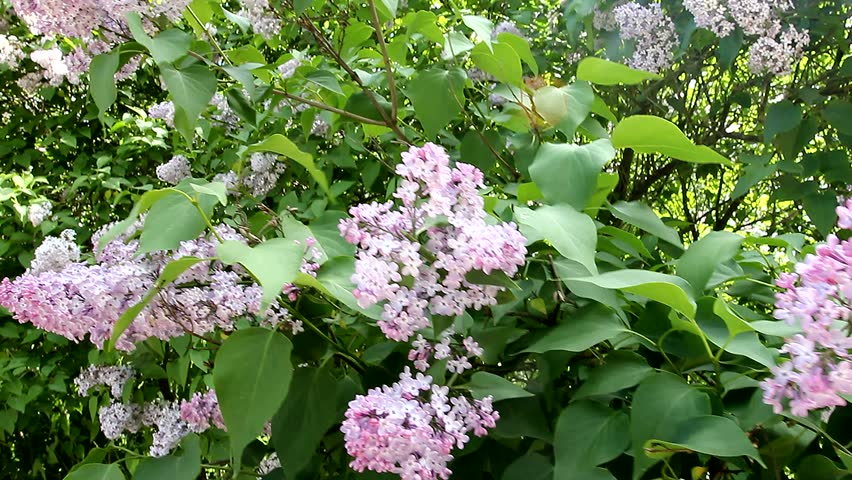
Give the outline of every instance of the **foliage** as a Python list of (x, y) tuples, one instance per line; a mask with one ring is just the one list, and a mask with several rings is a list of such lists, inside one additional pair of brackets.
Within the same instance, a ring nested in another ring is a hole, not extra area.
[[(809, 401), (823, 386), (783, 381), (785, 371), (811, 353), (796, 334), (815, 336), (796, 302), (817, 285), (824, 310), (846, 305), (844, 286), (845, 245), (831, 232), (852, 226), (842, 202), (851, 182), (849, 3), (835, 1), (769, 2), (766, 31), (756, 32), (730, 1), (718, 2), (731, 31), (702, 17), (699, 1), (628, 2), (569, 0), (564, 2), (371, 0), (355, 3), (292, 0), (94, 1), (92, 12), (63, 16), (55, 1), (0, 3), (0, 99), (3, 103), (0, 191), (0, 303), (10, 309), (0, 325), (0, 475), (4, 478), (393, 478), (435, 478), (674, 479), (842, 478), (852, 473), (843, 371), (849, 363), (847, 313), (825, 315), (838, 346), (818, 338), (819, 379), (831, 378), (839, 395)], [(77, 376), (90, 365), (131, 367), (129, 380), (105, 366), (91, 389)], [(789, 58), (765, 53), (786, 32), (803, 33), (788, 45)], [(669, 64), (653, 73), (635, 69), (651, 51)], [(657, 30), (634, 31), (630, 13), (658, 23)], [(770, 394), (776, 379), (797, 397)], [(802, 280), (782, 275), (799, 261)], [(666, 37), (650, 48), (646, 37), (655, 31)], [(72, 228), (82, 249), (67, 243)]]

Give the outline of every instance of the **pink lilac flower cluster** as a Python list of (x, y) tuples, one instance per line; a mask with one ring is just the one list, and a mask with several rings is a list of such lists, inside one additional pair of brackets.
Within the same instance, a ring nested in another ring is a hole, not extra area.
[(402, 163), (395, 169), (401, 180), (394, 195), (402, 204), (396, 207), (393, 202), (364, 204), (350, 208), (351, 219), (344, 219), (339, 226), (342, 236), (349, 242), (358, 246), (355, 273), (352, 278), (357, 287), (353, 292), (360, 306), (364, 308), (384, 301), (384, 310), (378, 325), (388, 338), (398, 341), (406, 341), (417, 331), (429, 326), (430, 315), (457, 316), (470, 307), (477, 309), (494, 304), (501, 287), (480, 285), (468, 281), (465, 276), (475, 270), (489, 274), (495, 271), (501, 271), (512, 277), (525, 262), (526, 241), (513, 223), (489, 222), (478, 189), (483, 187), (483, 173), (471, 165), (459, 163), (451, 169), (446, 151), (439, 146), (430, 143), (421, 148), (413, 147), (402, 155)]
[[(46, 251), (38, 248), (33, 264), (39, 266), (38, 270), (29, 271), (15, 280), (5, 279), (0, 283), (0, 304), (11, 312), (20, 323), (32, 323), (38, 328), (78, 341), (87, 338), (100, 349), (110, 337), (115, 323), (122, 314), (142, 299), (170, 261), (190, 256), (205, 258), (215, 257), (218, 240), (212, 236), (203, 235), (194, 240), (184, 242), (173, 252), (160, 251), (142, 255), (138, 254), (139, 241), (133, 237), (142, 224), (138, 222), (129, 231), (107, 243), (95, 256), (96, 263), (91, 265), (77, 261), (78, 252), (67, 246), (71, 241), (65, 238), (53, 243), (61, 244)], [(274, 313), (280, 321), (288, 321), (273, 310), (261, 311), (262, 290), (259, 285), (245, 281), (240, 271), (228, 269), (218, 261), (203, 261), (184, 272), (175, 283), (164, 288), (140, 313), (118, 340), (116, 348), (127, 351), (133, 350), (136, 343), (152, 337), (167, 340), (190, 332), (199, 335), (211, 332), (218, 328), (229, 331), (238, 317), (255, 315), (262, 319)], [(244, 238), (230, 227), (222, 225), (216, 228), (219, 238), (246, 242)], [(95, 246), (108, 226), (92, 237)], [(56, 256), (56, 259), (42, 259), (47, 255)]]
[(408, 359), (414, 362), (415, 369), (424, 372), (431, 367), (430, 359), (439, 360), (447, 359), (447, 370), (454, 373), (460, 374), (471, 368), (470, 357), (477, 357), (482, 356), (484, 352), (477, 342), (471, 337), (464, 338), (461, 342), (455, 341), (455, 331), (451, 328), (441, 333), (441, 340), (436, 343), (431, 342), (419, 334), (412, 344), (413, 348), (409, 351)]
[(627, 64), (633, 68), (656, 73), (663, 69), (670, 67), (673, 61), (673, 54), (678, 44), (678, 38), (673, 21), (663, 11), (660, 4), (654, 3), (643, 5), (636, 2), (631, 2), (616, 7), (613, 11), (614, 18), (619, 28), (621, 39), (635, 41), (635, 51), (631, 58), (627, 60)]
[(126, 15), (133, 12), (153, 17), (164, 16), (171, 21), (177, 21), (190, 1), (188, 0), (153, 1), (143, 0), (78, 0), (71, 2), (60, 0), (12, 0), (11, 2), (17, 16), (25, 22), (32, 32), (38, 35), (52, 36), (57, 35), (85, 40), (93, 38), (96, 31), (116, 35), (128, 31), (126, 24)]
[(448, 479), (452, 471), (446, 466), (453, 459), (452, 452), (454, 447), (462, 448), (469, 440), (468, 433), (472, 431), (476, 436), (484, 436), (489, 428), (493, 428), (500, 415), (492, 409), (491, 397), (473, 401), (464, 397), (449, 395), (449, 387), (434, 385), (431, 377), (418, 372), (415, 378), (407, 367), (396, 384), (369, 390), (367, 396), (359, 395), (350, 403), (342, 427), (347, 452), (355, 459), (349, 465), (358, 472), (368, 470), (398, 474), (402, 480), (417, 480)]
[(708, 29), (721, 38), (728, 36), (738, 25), (745, 35), (759, 37), (749, 49), (749, 70), (758, 74), (767, 72), (777, 75), (784, 75), (790, 72), (793, 64), (799, 59), (810, 40), (807, 30), (798, 30), (792, 25), (783, 26), (782, 15), (795, 7), (791, 0), (684, 0), (684, 6), (694, 17), (697, 26)]
[(214, 426), (225, 431), (225, 426), (221, 411), (219, 407), (217, 396), (214, 390), (209, 390), (204, 393), (199, 392), (195, 393), (190, 401), (183, 401), (180, 406), (181, 419), (188, 424), (190, 430), (196, 433), (200, 433)]
[[(79, 0), (72, 2), (53, 0), (12, 0), (13, 9), (34, 34), (50, 39), (60, 35), (75, 40), (80, 44), (66, 56), (56, 47), (45, 50), (34, 50), (30, 58), (44, 69), (39, 72), (31, 72), (22, 77), (18, 83), (25, 91), (34, 92), (44, 84), (56, 86), (67, 80), (74, 85), (79, 83), (81, 75), (87, 72), (93, 56), (110, 50), (113, 45), (123, 42), (131, 34), (126, 20), (129, 13), (136, 13), (142, 15), (144, 27), (152, 34), (155, 30), (152, 18), (162, 17), (171, 22), (179, 21), (190, 0), (153, 1), (145, 0)], [(117, 81), (126, 78), (136, 70), (141, 62), (137, 55), (124, 65), (116, 75)]]
[[(796, 266), (795, 273), (782, 274), (775, 284), (785, 290), (776, 294), (775, 318), (801, 327), (801, 333), (787, 339), (782, 351), (789, 360), (772, 369), (773, 376), (762, 383), (764, 402), (772, 406), (777, 414), (788, 406), (794, 415), (805, 416), (811, 411), (821, 411), (826, 418), (835, 407), (846, 405), (846, 400), (841, 395), (852, 395), (852, 339), (849, 334), (852, 316), (852, 243), (848, 240), (841, 241), (834, 235), (830, 235), (825, 243), (818, 246), (815, 255), (809, 255)], [(839, 227), (852, 228), (852, 199), (837, 208)]]

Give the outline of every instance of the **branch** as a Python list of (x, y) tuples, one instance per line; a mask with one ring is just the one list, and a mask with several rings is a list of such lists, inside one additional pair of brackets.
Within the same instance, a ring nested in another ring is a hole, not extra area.
[(369, 0), (369, 4), (371, 12), (372, 21), (382, 56), (384, 62), (390, 95), (391, 105), (391, 118), (395, 121), (398, 113), (397, 100), (397, 93), (395, 85), (394, 74), (391, 65), (390, 60), (384, 38), (384, 36), (378, 16), (374, 0)]

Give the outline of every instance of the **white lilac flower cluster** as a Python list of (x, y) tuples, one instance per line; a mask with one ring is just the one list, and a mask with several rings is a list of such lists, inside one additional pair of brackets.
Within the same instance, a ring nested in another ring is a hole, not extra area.
[(48, 272), (59, 272), (71, 265), (80, 261), (81, 252), (79, 247), (75, 242), (76, 234), (73, 230), (67, 229), (60, 233), (59, 237), (48, 236), (34, 252), (34, 257), (27, 272), (29, 275), (37, 275)]
[(13, 70), (17, 68), (20, 62), (25, 56), (21, 42), (15, 36), (0, 34), (0, 64), (5, 65), (11, 70)]
[(278, 35), (282, 27), (281, 23), (272, 10), (268, 0), (243, 0), (243, 7), (237, 14), (248, 19), (253, 31), (257, 34), (268, 40)]
[[(215, 258), (218, 241), (214, 236), (202, 235), (193, 240), (185, 241), (173, 252), (161, 251), (138, 255), (139, 240), (131, 239), (142, 223), (138, 222), (129, 231), (107, 243), (95, 256), (96, 264), (79, 263), (79, 250), (73, 243), (73, 232), (67, 231), (58, 239), (50, 238), (36, 250), (31, 269), (15, 280), (3, 279), (0, 283), (0, 304), (11, 312), (17, 320), (76, 341), (88, 339), (100, 349), (110, 337), (115, 323), (126, 310), (140, 301), (153, 285), (169, 261), (190, 256), (201, 258)], [(201, 335), (220, 329), (227, 331), (233, 330), (235, 320), (248, 315), (261, 321), (272, 314), (278, 323), (291, 321), (280, 310), (285, 307), (280, 306), (261, 311), (262, 288), (216, 261), (203, 261), (188, 269), (172, 284), (166, 287), (143, 309), (118, 340), (116, 348), (127, 351), (133, 350), (136, 343), (152, 337), (165, 340), (191, 333)], [(216, 228), (218, 236), (225, 240), (247, 241), (231, 227), (221, 225)], [(92, 237), (96, 247), (99, 239), (110, 225)]]
[(169, 127), (174, 128), (175, 108), (173, 101), (164, 101), (151, 106), (148, 110), (148, 116), (151, 118), (163, 120)]
[(795, 7), (791, 0), (684, 0), (684, 7), (691, 12), (695, 19), (696, 25), (708, 29), (721, 38), (728, 36), (738, 25), (745, 35), (758, 37), (749, 49), (749, 69), (755, 73), (771, 73), (775, 75), (784, 75), (790, 72), (793, 64), (801, 57), (810, 40), (807, 30), (798, 30), (792, 25), (783, 26), (782, 15)]
[(457, 316), (470, 307), (477, 309), (496, 304), (501, 287), (475, 284), (465, 278), (474, 269), (488, 274), (499, 270), (512, 277), (525, 262), (526, 241), (513, 223), (488, 222), (483, 200), (477, 190), (483, 186), (483, 173), (471, 165), (459, 163), (452, 169), (445, 150), (433, 143), (420, 148), (414, 147), (402, 155), (402, 163), (395, 169), (401, 180), (394, 196), (402, 204), (396, 207), (393, 202), (363, 204), (350, 208), (352, 218), (341, 221), (339, 229), (345, 239), (358, 247), (353, 280), (356, 284), (354, 295), (362, 308), (383, 302), (383, 313), (378, 325), (388, 338), (406, 342), (414, 333), (430, 325), (430, 315)]
[(124, 388), (127, 383), (135, 377), (135, 370), (126, 366), (90, 365), (77, 376), (74, 380), (74, 384), (77, 386), (79, 395), (87, 397), (92, 389), (99, 386), (104, 386), (108, 387), (111, 397), (116, 400), (121, 399)]
[(354, 459), (349, 465), (359, 473), (367, 469), (377, 472), (387, 472), (399, 475), (402, 480), (419, 480), (448, 479), (452, 472), (447, 466), (453, 458), (452, 448), (462, 448), (469, 440), (471, 431), (478, 436), (486, 435), (488, 428), (493, 428), (499, 418), (499, 413), (493, 410), (491, 397), (472, 401), (464, 397), (451, 395), (448, 387), (433, 384), (432, 377), (418, 373), (414, 377), (407, 366), (398, 383), (369, 390), (367, 395), (358, 395), (350, 404), (341, 427), (347, 451)]
[(158, 166), (156, 169), (156, 174), (158, 179), (164, 182), (172, 185), (176, 185), (185, 179), (191, 177), (190, 165), (188, 159), (182, 155), (175, 155), (167, 162)]
[(635, 52), (626, 63), (633, 68), (656, 73), (671, 66), (673, 59), (673, 53), (679, 42), (673, 21), (664, 13), (660, 4), (654, 3), (647, 5), (643, 5), (636, 2), (631, 2), (616, 7), (613, 11), (614, 18), (619, 28), (621, 39), (635, 41)]
[(44, 201), (39, 203), (31, 204), (28, 208), (27, 214), (28, 220), (35, 227), (39, 226), (42, 222), (50, 217), (52, 213), (52, 205), (49, 201)]
[(295, 73), (297, 68), (301, 65), (301, 61), (297, 58), (293, 58), (278, 66), (277, 70), (281, 77), (286, 80), (287, 79), (292, 78)]
[(492, 31), (492, 39), (496, 39), (500, 33), (509, 33), (525, 39), (527, 38), (523, 33), (518, 27), (515, 22), (509, 20), (505, 20), (497, 24)]
[(98, 416), (101, 430), (108, 439), (113, 440), (120, 438), (129, 433), (137, 433), (145, 427), (152, 428), (152, 443), (149, 449), (149, 454), (154, 457), (162, 457), (171, 453), (185, 436), (191, 433), (201, 433), (213, 427), (225, 430), (215, 393), (211, 390), (203, 394), (198, 393), (189, 401), (173, 401), (158, 400), (142, 404), (113, 402), (100, 408)]
[(225, 184), (228, 191), (236, 193), (242, 187), (248, 189), (254, 197), (260, 198), (268, 194), (276, 185), (280, 176), (286, 170), (286, 164), (277, 161), (278, 155), (272, 153), (256, 152), (250, 156), (247, 168), (243, 168), (241, 174), (231, 171), (224, 174), (217, 174), (213, 179)]
[(190, 433), (201, 433), (213, 427), (225, 430), (225, 425), (214, 389), (195, 393), (191, 399), (178, 402), (158, 400), (141, 404), (120, 402), (126, 384), (136, 377), (135, 369), (125, 366), (91, 365), (82, 371), (74, 380), (80, 396), (90, 396), (92, 389), (101, 386), (107, 386), (112, 402), (99, 408), (98, 416), (101, 430), (108, 439), (115, 440), (128, 433), (137, 433), (144, 427), (153, 427), (153, 442), (149, 451), (152, 456), (159, 457), (167, 455), (179, 444), (183, 437)]

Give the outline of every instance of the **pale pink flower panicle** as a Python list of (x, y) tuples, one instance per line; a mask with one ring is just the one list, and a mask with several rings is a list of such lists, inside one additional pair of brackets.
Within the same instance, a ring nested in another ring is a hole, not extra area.
[[(801, 328), (801, 332), (787, 339), (781, 351), (787, 361), (772, 369), (773, 376), (763, 382), (764, 402), (772, 406), (777, 414), (788, 407), (794, 415), (805, 416), (812, 411), (820, 411), (827, 417), (835, 407), (847, 404), (842, 395), (852, 395), (852, 339), (849, 335), (852, 316), (852, 242), (839, 240), (835, 235), (829, 235), (825, 243), (818, 246), (815, 255), (807, 255), (804, 261), (796, 265), (795, 273), (783, 273), (775, 283), (784, 290), (776, 294), (774, 317)], [(837, 209), (839, 227), (844, 228), (852, 227), (852, 202), (848, 201)]]
[(383, 304), (383, 313), (378, 325), (388, 338), (406, 342), (415, 332), (428, 326), (432, 315), (456, 316), (471, 308), (477, 309), (494, 304), (501, 287), (474, 284), (465, 280), (468, 273), (478, 269), (486, 274), (500, 270), (512, 277), (525, 262), (526, 241), (513, 223), (489, 222), (478, 190), (483, 187), (483, 173), (475, 167), (461, 162), (450, 168), (449, 158), (442, 147), (429, 143), (421, 147), (413, 147), (402, 155), (402, 161), (395, 170), (401, 178), (394, 196), (399, 202), (361, 204), (350, 209), (351, 218), (342, 220), (339, 227), (342, 236), (357, 247), (353, 292), (360, 306), (365, 308), (378, 303)]

